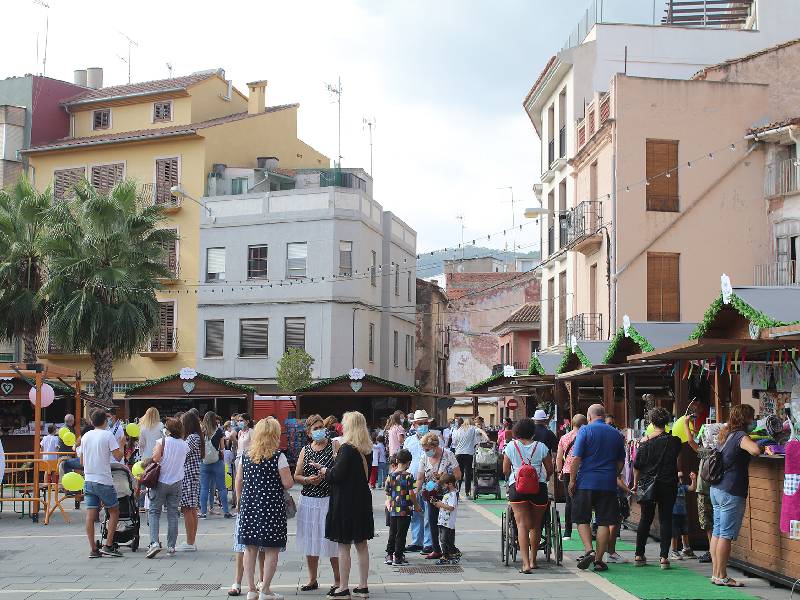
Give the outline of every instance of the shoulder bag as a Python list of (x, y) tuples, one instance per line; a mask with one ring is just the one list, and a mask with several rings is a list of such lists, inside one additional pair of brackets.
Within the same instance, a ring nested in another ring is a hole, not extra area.
[[(655, 489), (656, 479), (664, 458), (669, 441), (668, 439), (664, 444), (664, 447), (660, 458), (655, 468), (650, 473), (639, 479), (636, 495), (637, 502), (642, 503), (653, 502)], [(661, 434), (665, 436), (670, 434)]]
[(700, 466), (700, 477), (707, 483), (712, 486), (717, 485), (722, 480), (724, 472), (723, 457), (722, 453), (729, 440), (733, 437), (736, 432), (729, 432), (722, 446), (718, 449), (712, 449), (707, 456), (702, 462)]
[(153, 461), (149, 464), (148, 464), (140, 478), (140, 485), (150, 489), (154, 489), (157, 487), (160, 477), (161, 465), (161, 461), (163, 461), (166, 451), (166, 441), (165, 436), (162, 435), (161, 442), (162, 440), (162, 455), (159, 462)]

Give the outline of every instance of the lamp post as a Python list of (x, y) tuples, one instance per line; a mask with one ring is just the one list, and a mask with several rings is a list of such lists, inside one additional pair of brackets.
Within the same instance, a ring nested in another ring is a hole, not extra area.
[(197, 200), (190, 195), (179, 185), (175, 185), (170, 188), (170, 193), (174, 196), (179, 198), (191, 200), (200, 206), (205, 209), (209, 216), (212, 223), (215, 221), (215, 216), (211, 210), (203, 203)]

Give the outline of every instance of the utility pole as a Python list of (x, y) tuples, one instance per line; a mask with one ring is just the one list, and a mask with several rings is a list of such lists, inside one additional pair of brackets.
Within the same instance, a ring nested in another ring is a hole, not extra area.
[(338, 104), (338, 166), (341, 168), (342, 157), (341, 152), (341, 104), (342, 88), (341, 79), (339, 76), (337, 86), (333, 86), (332, 84), (326, 84), (327, 90), (332, 94), (336, 95), (336, 101)]
[[(34, 4), (41, 6), (46, 9), (46, 27), (44, 47), (43, 57), (42, 64), (42, 76), (46, 76), (46, 69), (47, 51), (49, 32), (49, 10), (50, 6), (43, 0), (33, 0)], [(37, 40), (37, 56), (38, 54), (38, 38)], [(38, 61), (38, 55), (37, 57), (37, 63)]]
[(374, 117), (367, 118), (365, 116), (363, 119), (363, 124), (369, 128), (369, 136), (370, 158), (370, 174), (372, 177), (373, 171), (373, 139), (372, 132), (373, 134), (373, 129), (376, 125), (376, 121)]

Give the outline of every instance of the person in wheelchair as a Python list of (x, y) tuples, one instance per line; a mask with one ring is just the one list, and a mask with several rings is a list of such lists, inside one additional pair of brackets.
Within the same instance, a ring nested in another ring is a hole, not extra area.
[(537, 567), (536, 559), (541, 538), (542, 520), (549, 506), (547, 483), (553, 472), (553, 464), (552, 457), (546, 445), (534, 439), (536, 431), (534, 422), (529, 419), (521, 419), (512, 428), (513, 440), (508, 442), (504, 450), (503, 471), (508, 482), (508, 499), (511, 506), (516, 524), (522, 563), (521, 574), (531, 574)]

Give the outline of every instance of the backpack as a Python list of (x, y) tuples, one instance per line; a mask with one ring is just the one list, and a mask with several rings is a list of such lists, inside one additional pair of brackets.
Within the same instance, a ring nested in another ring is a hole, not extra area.
[(720, 483), (723, 477), (724, 473), (723, 456), (722, 452), (728, 442), (735, 432), (729, 432), (722, 446), (718, 449), (711, 450), (707, 457), (700, 463), (700, 477), (710, 485), (714, 486)]
[(203, 463), (208, 465), (209, 464), (214, 464), (220, 460), (219, 451), (218, 449), (214, 447), (210, 436), (205, 436), (205, 454), (203, 458)]
[[(536, 469), (532, 466), (530, 462), (526, 463), (519, 447), (519, 443), (515, 440), (514, 445), (520, 457), (522, 463), (516, 474), (515, 481), (515, 488), (518, 493), (529, 495), (535, 495), (539, 493), (540, 484), (539, 475)], [(539, 442), (538, 441), (533, 445), (532, 456), (535, 452)]]

